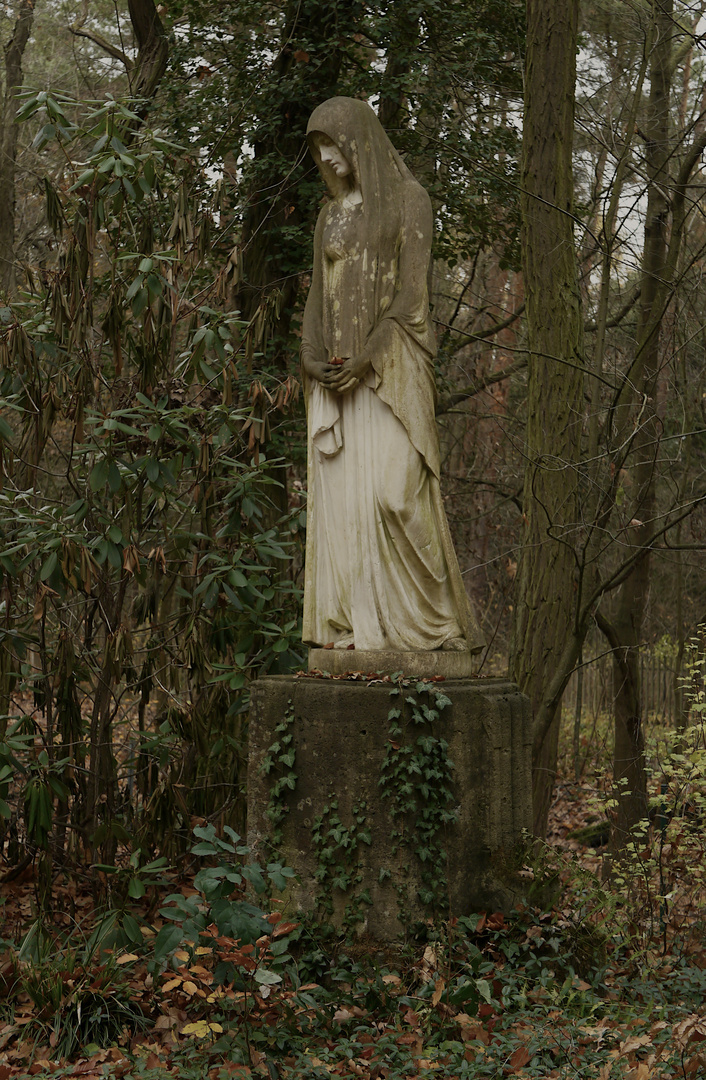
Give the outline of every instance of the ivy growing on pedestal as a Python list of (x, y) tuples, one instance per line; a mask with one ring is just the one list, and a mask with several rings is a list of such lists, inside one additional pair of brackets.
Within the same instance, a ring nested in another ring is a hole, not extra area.
[[(448, 743), (436, 733), (435, 726), (443, 710), (452, 703), (435, 685), (421, 680), (411, 681), (397, 676), (390, 692), (394, 703), (388, 714), (388, 737), (379, 773), (380, 812), (388, 814), (395, 865), (379, 869), (378, 884), (388, 882), (395, 889), (399, 923), (410, 927), (419, 916), (420, 907), (433, 921), (448, 915), (448, 888), (444, 839), (446, 829), (457, 821), (452, 788), (453, 763), (448, 755)], [(364, 846), (372, 844), (371, 823), (375, 810), (363, 799), (354, 800), (350, 815), (344, 814), (338, 797), (332, 792), (311, 825), (311, 841), (315, 856), (316, 907), (325, 919), (332, 921), (337, 914), (336, 889), (344, 898), (341, 923), (349, 931), (364, 921), (366, 906), (372, 904), (369, 887), (365, 887), (361, 856)], [(291, 798), (297, 786), (294, 704), (290, 699), (285, 716), (275, 729), (276, 738), (269, 748), (260, 768), (270, 778), (268, 815), (271, 825), (269, 846), (272, 857), (288, 857), (283, 851), (284, 825)]]

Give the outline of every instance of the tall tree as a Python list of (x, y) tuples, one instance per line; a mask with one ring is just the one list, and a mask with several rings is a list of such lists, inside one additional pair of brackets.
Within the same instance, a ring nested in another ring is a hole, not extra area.
[[(616, 836), (618, 847), (646, 806), (638, 652), (643, 643), (654, 547), (672, 545), (682, 522), (697, 511), (706, 498), (702, 481), (695, 477), (679, 496), (668, 475), (670, 442), (663, 441), (665, 423), (677, 427), (680, 442), (699, 435), (678, 415), (669, 416), (667, 380), (675, 354), (665, 347), (675, 292), (699, 255), (679, 256), (704, 189), (691, 178), (705, 146), (703, 101), (696, 106), (692, 121), (675, 133), (669, 111), (669, 84), (685, 55), (683, 45), (698, 24), (682, 26), (671, 0), (633, 9), (608, 7), (609, 15), (621, 14), (633, 40), (639, 40), (607, 137), (609, 158), (601, 157), (606, 141), (602, 113), (596, 137), (603, 214), (589, 211), (589, 222), (601, 222), (601, 232), (584, 245), (588, 270), (583, 286), (597, 317), (586, 327), (595, 333), (591, 367), (582, 363), (580, 345), (572, 356), (570, 338), (551, 344), (554, 319), (576, 327), (573, 293), (552, 292), (552, 261), (556, 262), (563, 242), (557, 226), (555, 250), (540, 247), (541, 235), (524, 230), (528, 341), (531, 356), (528, 389), (528, 460), (524, 495), (525, 533), (516, 619), (515, 673), (521, 684), (535, 690), (535, 786), (537, 831), (544, 827), (555, 758), (558, 704), (594, 616), (607, 636), (616, 658), (617, 725), (615, 763), (619, 805)], [(625, 255), (635, 226), (621, 202), (623, 194), (633, 207), (637, 176), (646, 202), (645, 232), (638, 273), (626, 277)], [(531, 127), (531, 100), (524, 132), (551, 178), (554, 165), (546, 150), (550, 135)], [(543, 477), (537, 446), (547, 455), (544, 465), (562, 478), (564, 496)], [(567, 207), (549, 183), (541, 193), (547, 212)], [(565, 577), (551, 581), (563, 601), (545, 587), (544, 572), (556, 566)], [(538, 382), (536, 319), (544, 352), (544, 382)], [(601, 256), (599, 293), (593, 298), (589, 269)], [(524, 161), (525, 200), (538, 191)], [(551, 393), (562, 380), (551, 358), (566, 369), (564, 386), (555, 401)], [(532, 259), (543, 258), (545, 275), (532, 278)], [(557, 25), (550, 18), (540, 30), (548, 44)], [(518, 652), (531, 658), (531, 678), (518, 662)], [(594, 100), (583, 113), (584, 131), (592, 128), (586, 121), (597, 108)], [(581, 455), (577, 426), (582, 419), (587, 436)], [(531, 430), (543, 408), (545, 432)], [(559, 86), (558, 76), (549, 73), (545, 83)], [(586, 375), (586, 396), (579, 389), (582, 370)], [(646, 101), (641, 86), (649, 78), (650, 96)], [(554, 428), (557, 418), (564, 426), (564, 440)], [(535, 92), (528, 68), (527, 97)], [(543, 310), (536, 305), (541, 281)], [(600, 180), (608, 160), (612, 174)], [(549, 131), (561, 131), (555, 116)], [(536, 46), (530, 34), (528, 52)]]
[(563, 650), (574, 606), (574, 558), (571, 541), (578, 517), (578, 489), (576, 467), (580, 455), (583, 405), (582, 317), (573, 232), (573, 180), (572, 155), (579, 0), (528, 0), (522, 163), (522, 249), (529, 358), (526, 433), (526, 462), (523, 499), (524, 525), (521, 557), (519, 562), (511, 670), (519, 686), (531, 699), (538, 734), (533, 751), (535, 832), (545, 833), (556, 765), (561, 695), (546, 693), (557, 657)]
[[(274, 330), (283, 342), (287, 338), (298, 291), (299, 277), (296, 244), (285, 240), (312, 216), (307, 201), (308, 187), (301, 184), (302, 173), (312, 167), (306, 155), (305, 135), (308, 118), (315, 105), (343, 90), (340, 79), (349, 44), (358, 29), (361, 17), (360, 4), (317, 0), (291, 0), (285, 6), (278, 52), (261, 106), (260, 124), (254, 138), (254, 158), (241, 233), (240, 277), (234, 302), (245, 319), (250, 320), (259, 307), (263, 309), (273, 288), (281, 294)], [(280, 350), (279, 361), (286, 371), (287, 363)]]
[(18, 109), (18, 94), (23, 82), (22, 61), (32, 29), (35, 5), (34, 0), (19, 0), (13, 32), (4, 49), (5, 80), (0, 123), (0, 204), (0, 295), (7, 297), (15, 290), (15, 259), (14, 250), (16, 194), (15, 186), (18, 127), (15, 121)]
[(155, 94), (167, 68), (169, 49), (167, 38), (157, 8), (152, 0), (128, 0), (128, 9), (138, 54), (133, 58), (120, 47), (107, 39), (104, 35), (86, 26), (89, 15), (89, 0), (83, 0), (80, 16), (70, 27), (72, 34), (89, 39), (109, 56), (120, 61), (125, 69), (131, 94), (136, 98), (151, 99)]
[(624, 543), (633, 563), (621, 584), (612, 617), (599, 612), (599, 623), (613, 651), (615, 718), (614, 764), (617, 804), (612, 840), (614, 851), (623, 848), (633, 827), (647, 814), (647, 781), (645, 767), (642, 694), (640, 686), (639, 657), (644, 638), (654, 538), (661, 522), (657, 500), (664, 407), (658, 390), (667, 368), (663, 342), (665, 325), (674, 293), (679, 258), (689, 211), (687, 192), (693, 170), (705, 147), (703, 110), (696, 123), (693, 137), (680, 156), (678, 172), (673, 176), (674, 144), (670, 100), (675, 71), (681, 55), (679, 26), (675, 21), (674, 0), (654, 0), (648, 38), (652, 45), (649, 60), (650, 93), (639, 134), (643, 141), (647, 192), (637, 325), (632, 362), (610, 414), (608, 432), (614, 469), (622, 469), (634, 492), (634, 515), (627, 528)]

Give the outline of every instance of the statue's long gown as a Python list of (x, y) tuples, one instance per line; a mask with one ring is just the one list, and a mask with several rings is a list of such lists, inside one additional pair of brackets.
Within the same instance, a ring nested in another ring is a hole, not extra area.
[[(470, 609), (450, 537), (439, 488), (439, 450), (434, 412), (433, 335), (429, 324), (427, 280), (432, 226), (429, 198), (400, 160), (371, 109), (364, 102), (339, 97), (325, 103), (312, 115), (308, 131), (322, 131), (336, 142), (354, 166), (363, 196), (363, 205), (348, 207), (335, 198), (320, 213), (315, 235), (314, 271), (303, 323), (302, 354), (325, 358), (365, 354), (372, 364), (361, 385), (340, 396), (305, 378), (308, 418), (308, 509), (303, 638), (310, 645), (333, 643), (340, 648), (354, 643), (357, 649), (433, 650), (454, 638), (465, 638), (472, 652), (482, 648), (483, 638)], [(340, 181), (319, 159), (314, 140), (309, 143), (333, 195), (340, 194)]]

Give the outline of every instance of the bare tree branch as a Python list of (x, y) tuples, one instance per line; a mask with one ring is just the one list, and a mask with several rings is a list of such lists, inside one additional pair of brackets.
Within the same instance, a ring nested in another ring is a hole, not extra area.
[(134, 61), (121, 49), (93, 30), (87, 29), (85, 25), (88, 18), (88, 0), (83, 0), (80, 18), (69, 28), (73, 34), (89, 39), (106, 53), (123, 64), (128, 75), (132, 94), (137, 97), (149, 98), (153, 96), (166, 69), (168, 58), (168, 40), (153, 0), (128, 0), (128, 7), (133, 30), (138, 47), (138, 54)]
[[(638, 285), (628, 298), (621, 309), (610, 319), (606, 320), (605, 328), (613, 328), (619, 325), (622, 321), (632, 309), (640, 297), (641, 293), (641, 289)], [(586, 332), (594, 332), (597, 328), (597, 323), (593, 322), (588, 322), (583, 325)]]
[(115, 46), (97, 32), (87, 29), (85, 25), (87, 21), (89, 4), (87, 0), (83, 0), (80, 16), (69, 28), (70, 32), (76, 36), (80, 36), (90, 40), (109, 55), (118, 60), (125, 66), (126, 71), (130, 73), (134, 65), (132, 60), (119, 48)]
[(457, 405), (487, 389), (492, 385), (505, 380), (518, 372), (527, 369), (527, 359), (517, 361), (501, 371), (496, 372), (470, 385), (459, 391), (443, 396), (437, 404), (436, 415), (442, 415), (448, 412)]

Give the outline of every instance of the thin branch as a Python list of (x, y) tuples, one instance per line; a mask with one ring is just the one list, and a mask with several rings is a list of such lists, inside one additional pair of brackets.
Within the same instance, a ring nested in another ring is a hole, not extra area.
[(88, 17), (88, 0), (83, 0), (81, 12), (77, 21), (69, 26), (70, 32), (76, 36), (80, 36), (90, 40), (110, 56), (118, 60), (124, 65), (127, 72), (131, 71), (134, 65), (132, 60), (122, 50), (111, 43), (101, 35), (85, 27)]
[[(611, 319), (607, 320), (605, 324), (606, 328), (613, 328), (619, 325), (631, 310), (639, 299), (641, 294), (641, 288), (637, 286), (622, 307)], [(588, 322), (584, 324), (584, 332), (594, 332), (597, 328), (597, 323), (593, 322)]]
[(494, 324), (484, 330), (470, 332), (462, 330), (449, 324), (444, 323), (437, 320), (437, 325), (443, 326), (445, 330), (450, 331), (472, 340), (484, 340), (493, 336), (510, 326), (522, 315), (525, 309), (525, 303), (523, 302), (518, 309), (504, 320)]
[(446, 395), (439, 400), (436, 411), (436, 415), (443, 415), (462, 402), (482, 392), (491, 386), (508, 378), (527, 367), (527, 360), (520, 360), (501, 371), (492, 374), (477, 382), (466, 387), (462, 390)]

